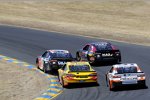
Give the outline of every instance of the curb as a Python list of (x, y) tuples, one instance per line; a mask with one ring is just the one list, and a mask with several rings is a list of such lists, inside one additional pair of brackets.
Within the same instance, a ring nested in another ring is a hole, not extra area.
[(35, 100), (51, 100), (56, 97), (63, 92), (63, 88), (62, 87), (58, 81), (57, 77), (56, 76), (52, 76), (45, 73), (37, 69), (36, 66), (32, 65), (22, 61), (12, 58), (6, 56), (0, 55), (0, 60), (3, 60), (9, 63), (13, 63), (19, 65), (21, 67), (25, 67), (29, 69), (35, 70), (36, 72), (40, 73), (45, 76), (50, 83), (48, 89), (43, 93), (39, 96), (34, 99)]

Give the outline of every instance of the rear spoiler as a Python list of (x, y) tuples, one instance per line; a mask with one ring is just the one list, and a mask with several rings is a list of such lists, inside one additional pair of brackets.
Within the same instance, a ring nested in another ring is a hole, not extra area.
[(95, 71), (70, 71), (67, 73), (74, 72), (97, 72)]

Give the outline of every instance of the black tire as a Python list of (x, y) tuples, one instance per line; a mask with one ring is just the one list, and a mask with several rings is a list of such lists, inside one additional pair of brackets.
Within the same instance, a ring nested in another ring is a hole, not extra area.
[(110, 80), (109, 82), (109, 89), (110, 91), (114, 91), (115, 87), (113, 83), (112, 84), (112, 88), (110, 85)]
[(88, 60), (90, 64), (94, 65), (95, 63), (95, 61), (91, 61), (89, 56), (88, 55)]
[(45, 65), (43, 68), (43, 72), (46, 73), (47, 73), (47, 70)]
[(69, 84), (66, 86), (64, 85), (64, 81), (62, 77), (61, 76), (62, 83), (61, 83), (63, 88), (67, 88)]
[(141, 86), (143, 88), (144, 88), (148, 87), (146, 86), (146, 82), (144, 81), (143, 80), (141, 84), (138, 85)]
[(80, 58), (79, 53), (76, 53), (76, 59), (77, 61), (81, 61), (81, 56)]
[(61, 76), (61, 81), (62, 87), (66, 87), (64, 85), (64, 81), (62, 77)]
[(52, 71), (51, 67), (49, 66), (49, 62), (48, 64), (44, 64), (43, 71), (46, 73), (48, 73)]
[(116, 64), (120, 64), (121, 62), (120, 58), (119, 60), (118, 58), (115, 62)]
[(40, 69), (38, 63), (39, 65), (38, 59), (36, 59), (36, 63), (37, 69)]

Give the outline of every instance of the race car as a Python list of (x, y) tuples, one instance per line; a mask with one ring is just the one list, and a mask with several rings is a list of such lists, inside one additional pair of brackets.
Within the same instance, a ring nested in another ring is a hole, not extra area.
[(108, 85), (110, 90), (114, 90), (117, 87), (128, 85), (137, 85), (141, 86), (146, 87), (146, 78), (145, 73), (141, 71), (140, 67), (135, 63), (129, 63), (125, 64), (119, 64), (113, 65), (109, 72), (106, 75), (106, 79), (107, 87)]
[(93, 69), (92, 68), (89, 63), (90, 62), (79, 62), (76, 61), (72, 62), (67, 62), (62, 68), (58, 70), (58, 78), (63, 87), (67, 87), (69, 84), (74, 83), (94, 83), (98, 84), (97, 81), (97, 72)]
[(40, 56), (37, 57), (36, 62), (37, 68), (42, 70), (46, 73), (48, 72), (52, 72), (53, 70), (57, 70), (63, 66), (67, 61), (72, 61), (73, 59), (72, 55), (71, 54), (68, 50), (46, 50), (46, 52)]
[(119, 49), (118, 49), (110, 43), (108, 42), (96, 42), (94, 43), (90, 43), (84, 46), (82, 50), (81, 48), (80, 50), (76, 52), (76, 58), (78, 61), (83, 60), (88, 60), (90, 64), (91, 63), (92, 64), (98, 62), (107, 62), (107, 61), (111, 62), (120, 63), (121, 61), (121, 53)]

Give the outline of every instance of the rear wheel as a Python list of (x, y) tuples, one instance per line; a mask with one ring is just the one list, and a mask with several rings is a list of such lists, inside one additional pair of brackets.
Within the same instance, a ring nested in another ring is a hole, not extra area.
[(113, 91), (115, 87), (114, 88), (113, 82), (110, 82), (109, 80), (109, 90), (112, 91)]
[(81, 61), (81, 56), (80, 58), (79, 53), (77, 53), (76, 56), (77, 61)]
[(146, 86), (146, 82), (144, 81), (142, 81), (140, 85), (141, 87), (145, 88)]
[(117, 64), (120, 64), (122, 62), (120, 61), (122, 60), (119, 59), (115, 60), (116, 65)]
[(44, 72), (46, 73), (51, 72), (51, 67), (49, 66), (49, 62), (48, 64), (44, 64), (43, 69)]
[(63, 77), (61, 77), (61, 83), (64, 88), (66, 88), (68, 86), (68, 82), (67, 85), (65, 83), (63, 79)]
[(90, 64), (94, 64), (95, 62), (95, 58), (92, 56), (88, 56), (88, 60)]

